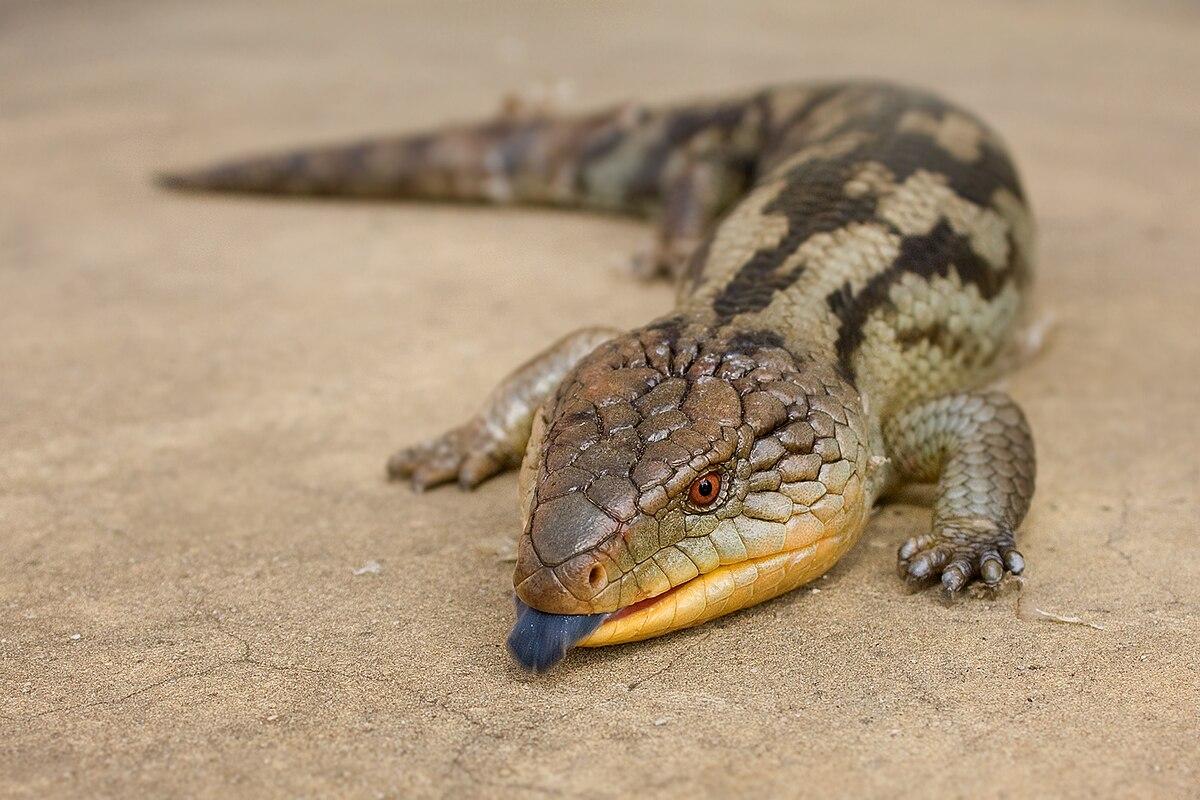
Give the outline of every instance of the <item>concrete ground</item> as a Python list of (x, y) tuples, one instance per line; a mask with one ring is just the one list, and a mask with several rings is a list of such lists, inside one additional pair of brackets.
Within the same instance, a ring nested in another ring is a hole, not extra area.
[[(779, 796), (1194, 797), (1200, 792), (1200, 537), (1200, 270), (1200, 8), (1190, 4), (890, 3), (653, 4), (249, 3), (3, 3), (0, 22), (0, 796), (17, 797)], [(582, 323), (639, 324), (669, 308), (670, 289), (640, 287), (622, 268), (648, 234), (637, 223), (556, 212), (171, 196), (150, 186), (150, 171), (258, 148), (424, 126), (491, 113), (504, 92), (548, 85), (568, 109), (637, 97), (659, 101), (806, 77), (880, 74), (934, 87), (980, 111), (1005, 134), (1017, 155), (1041, 222), (1040, 304), (1058, 320), (1045, 355), (1009, 382), (1037, 429), (1040, 487), (1021, 542), (1030, 565), (1023, 591), (949, 606), (904, 591), (892, 568), (897, 543), (926, 522), (927, 509), (901, 503), (878, 514), (865, 541), (819, 585), (716, 623), (643, 644), (576, 653), (549, 677), (530, 678), (512, 667), (501, 643), (511, 621), (511, 542), (519, 523), (511, 474), (466, 495), (450, 488), (419, 496), (381, 479), (390, 450), (463, 420), (495, 379), (550, 339)]]

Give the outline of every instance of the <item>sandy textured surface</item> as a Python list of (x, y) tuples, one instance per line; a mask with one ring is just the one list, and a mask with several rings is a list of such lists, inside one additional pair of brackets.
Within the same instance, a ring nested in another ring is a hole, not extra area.
[[(488, 795), (609, 797), (682, 795), (1195, 797), (1200, 790), (1200, 532), (1200, 213), (1200, 9), (1145, 3), (1136, 15), (1102, 4), (798, 4), (698, 6), (480, 4), (8, 3), (0, 9), (0, 796), (253, 797)], [(1008, 136), (1042, 223), (1039, 300), (1059, 321), (1046, 355), (1010, 381), (1038, 434), (1041, 484), (1021, 544), (1031, 566), (1023, 594), (946, 606), (904, 592), (892, 569), (896, 545), (928, 519), (917, 504), (882, 510), (862, 544), (819, 585), (716, 623), (644, 644), (579, 653), (546, 679), (515, 671), (501, 644), (511, 619), (509, 543), (519, 522), (511, 474), (467, 495), (448, 489), (418, 497), (381, 479), (390, 449), (460, 421), (499, 376), (550, 339), (582, 323), (639, 324), (669, 307), (668, 287), (641, 288), (621, 267), (648, 233), (633, 223), (549, 212), (184, 197), (153, 190), (149, 171), (255, 148), (405, 128), (489, 113), (508, 90), (565, 80), (572, 109), (635, 96), (663, 100), (803, 77), (880, 74), (935, 87), (981, 111)], [(1095, 627), (1039, 621), (1035, 609), (1082, 619)]]

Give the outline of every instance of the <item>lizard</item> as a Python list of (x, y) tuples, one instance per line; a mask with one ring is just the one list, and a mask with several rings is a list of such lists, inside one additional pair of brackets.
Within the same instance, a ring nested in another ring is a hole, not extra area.
[(518, 615), (507, 644), (518, 664), (540, 673), (554, 666), (570, 649), (635, 641), (694, 626), (791, 591), (827, 572), (858, 541), (877, 502), (908, 483), (935, 484), (931, 524), (898, 547), (898, 574), (915, 590), (935, 583), (951, 599), (976, 580), (991, 588), (1026, 566), (1014, 538), (1034, 495), (1035, 455), (1029, 424), (1014, 399), (989, 387), (1007, 367), (1028, 299), (1033, 259), (1033, 220), (1016, 170), (1000, 137), (977, 116), (930, 92), (885, 81), (850, 80), (796, 84), (661, 107), (629, 103), (581, 115), (510, 110), (484, 122), (245, 158), (159, 177), (174, 189), (529, 204), (635, 215), (655, 222), (655, 247), (635, 264), (643, 276), (669, 276), (677, 286), (674, 310), (631, 331), (589, 327), (566, 336), (507, 376), (466, 424), (393, 454), (386, 472), (419, 490), (454, 481), (467, 490), (506, 470), (517, 470), (522, 522), (513, 581)]

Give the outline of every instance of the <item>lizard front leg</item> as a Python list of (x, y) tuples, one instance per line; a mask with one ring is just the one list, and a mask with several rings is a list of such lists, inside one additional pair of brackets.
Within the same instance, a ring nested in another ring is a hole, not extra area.
[(915, 482), (938, 482), (932, 532), (911, 538), (900, 547), (898, 555), (901, 575), (911, 583), (920, 584), (939, 578), (943, 589), (952, 596), (978, 575), (988, 585), (997, 585), (1007, 571), (1018, 574), (1024, 569), (1024, 559), (1015, 547), (1014, 531), (1027, 513), (1034, 489), (1035, 467), (1034, 449), (1029, 427), (1019, 407), (1006, 394), (994, 392), (978, 394), (956, 394), (919, 404), (893, 417), (884, 427), (885, 441), (900, 479)]
[(619, 334), (618, 330), (602, 328), (586, 328), (569, 334), (510, 374), (491, 392), (480, 411), (466, 423), (426, 442), (402, 449), (390, 458), (387, 465), (388, 477), (393, 480), (409, 478), (414, 488), (419, 491), (456, 479), (462, 488), (469, 489), (505, 470), (519, 466), (530, 434), (533, 416), (539, 406), (552, 394), (568, 371), (599, 345)]

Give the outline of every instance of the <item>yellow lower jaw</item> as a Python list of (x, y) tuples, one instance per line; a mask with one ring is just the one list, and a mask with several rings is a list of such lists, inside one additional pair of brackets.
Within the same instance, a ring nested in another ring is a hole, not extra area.
[(817, 578), (835, 564), (857, 537), (832, 536), (818, 541), (804, 548), (719, 567), (711, 572), (696, 577), (665, 595), (660, 600), (627, 615), (607, 621), (577, 645), (585, 648), (637, 641), (697, 625), (775, 597)]

